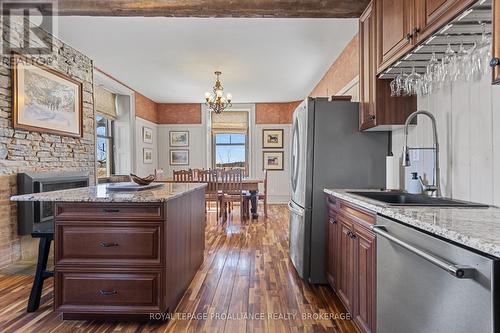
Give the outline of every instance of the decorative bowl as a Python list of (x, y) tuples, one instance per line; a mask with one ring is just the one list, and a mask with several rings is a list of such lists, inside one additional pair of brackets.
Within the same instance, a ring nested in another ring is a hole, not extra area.
[(130, 176), (133, 182), (139, 185), (148, 185), (156, 180), (156, 176), (154, 175), (150, 175), (144, 178), (138, 177), (138, 176), (134, 174), (130, 174)]

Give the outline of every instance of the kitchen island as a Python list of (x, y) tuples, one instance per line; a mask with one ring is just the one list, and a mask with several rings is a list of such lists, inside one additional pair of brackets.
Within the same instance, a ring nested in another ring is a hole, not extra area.
[(192, 184), (173, 183), (154, 189), (135, 192), (110, 192), (106, 184), (74, 189), (14, 196), (12, 201), (42, 201), (54, 203), (54, 263), (54, 308), (62, 313), (64, 319), (148, 319), (152, 313), (164, 313), (173, 312), (203, 260), (205, 221), (205, 184)]

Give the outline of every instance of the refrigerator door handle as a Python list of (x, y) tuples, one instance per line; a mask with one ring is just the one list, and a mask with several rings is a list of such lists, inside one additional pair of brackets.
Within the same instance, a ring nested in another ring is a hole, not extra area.
[(291, 166), (292, 170), (291, 175), (291, 181), (293, 190), (295, 193), (297, 186), (297, 181), (299, 169), (298, 166), (300, 151), (299, 132), (298, 119), (295, 119), (294, 121), (292, 139), (292, 152), (291, 156), (292, 156)]
[(288, 202), (288, 209), (294, 214), (299, 216), (303, 216), (304, 215), (303, 211), (301, 211), (295, 208), (292, 202), (290, 202), (292, 201)]

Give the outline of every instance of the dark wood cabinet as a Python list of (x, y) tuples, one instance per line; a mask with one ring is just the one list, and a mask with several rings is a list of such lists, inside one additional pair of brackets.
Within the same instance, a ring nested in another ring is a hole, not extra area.
[(492, 55), (493, 59), (491, 64), (493, 68), (492, 69), (492, 82), (495, 84), (500, 84), (500, 0), (493, 0), (493, 20), (492, 43)]
[(390, 80), (377, 79), (377, 22), (376, 18), (378, 14), (375, 10), (374, 5), (382, 6), (378, 1), (372, 1), (360, 17), (359, 24), (360, 74), (360, 95), (359, 114), (360, 130), (374, 129), (387, 130), (396, 125), (403, 125), (408, 115), (416, 110), (416, 96), (390, 97)]
[(354, 273), (354, 244), (352, 240), (352, 228), (353, 230), (352, 222), (341, 215), (340, 214), (337, 218), (339, 225), (339, 234), (337, 250), (338, 252), (340, 276), (337, 287), (337, 292), (347, 309), (349, 309), (352, 313), (354, 308), (353, 305), (355, 276)]
[(375, 309), (376, 281), (375, 270), (376, 256), (375, 235), (366, 227), (354, 224), (355, 246), (355, 266), (354, 271), (357, 272), (356, 279), (356, 288), (355, 292), (356, 298), (354, 313), (354, 319), (363, 332), (374, 332), (376, 316)]
[[(375, 333), (376, 322), (376, 237), (369, 227), (374, 224), (376, 218), (374, 214), (351, 204), (347, 203), (332, 196), (327, 196), (329, 229), (327, 251), (327, 275), (330, 284), (352, 316), (359, 329), (363, 332)], [(333, 207), (332, 202), (337, 203)]]
[(338, 252), (337, 245), (338, 247), (339, 225), (336, 219), (338, 206), (336, 201), (331, 196), (327, 196), (327, 207), (328, 213), (326, 221), (327, 225), (326, 253), (326, 273), (328, 281), (331, 286), (335, 288), (339, 279), (338, 275), (339, 271), (338, 266)]
[(376, 0), (377, 43), (377, 65), (380, 70), (386, 68), (396, 59), (410, 50), (413, 46), (414, 39), (412, 38), (415, 25), (415, 0)]
[(149, 203), (55, 203), (55, 310), (63, 313), (63, 317), (69, 319), (116, 319), (133, 317), (148, 318), (149, 313), (163, 313), (174, 310), (203, 260), (205, 220), (205, 190), (201, 188), (163, 202)]

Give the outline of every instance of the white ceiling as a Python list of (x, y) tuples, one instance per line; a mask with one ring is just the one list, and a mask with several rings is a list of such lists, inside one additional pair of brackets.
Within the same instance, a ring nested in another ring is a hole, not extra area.
[(226, 92), (232, 93), (234, 102), (283, 102), (303, 99), (308, 95), (357, 30), (357, 19), (314, 19), (182, 18), (110, 17), (70, 17), (58, 17), (59, 27), (58, 34), (61, 39), (92, 58), (96, 66), (156, 102), (202, 102), (205, 91), (211, 90), (214, 80), (213, 71), (219, 70), (223, 71), (222, 80)]

